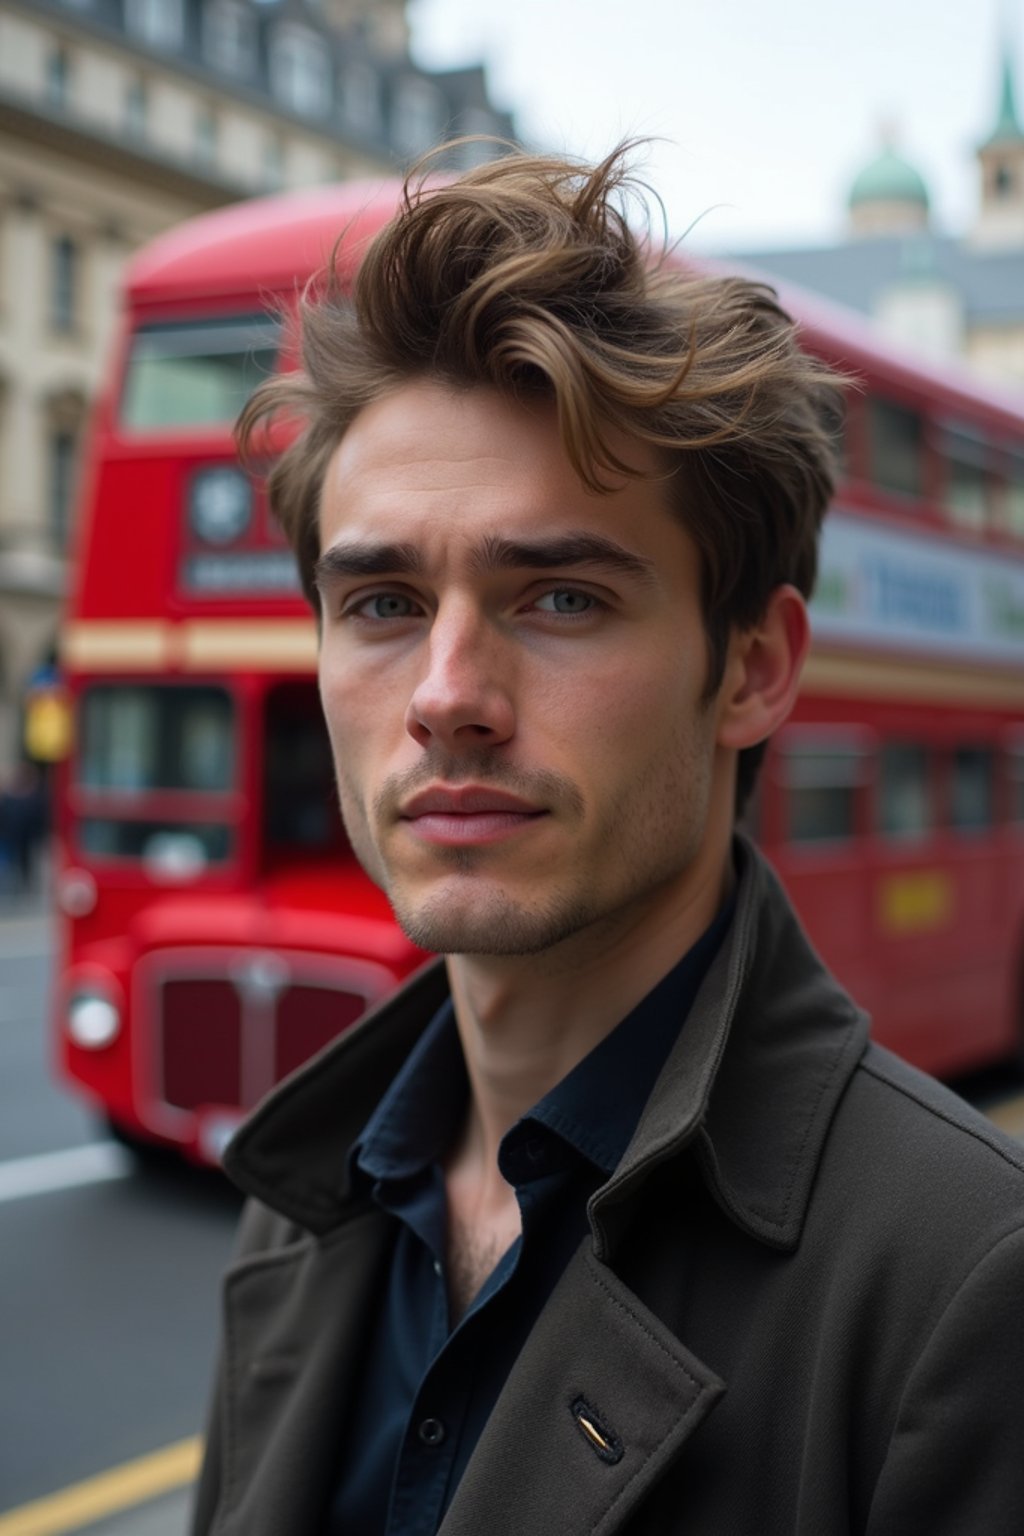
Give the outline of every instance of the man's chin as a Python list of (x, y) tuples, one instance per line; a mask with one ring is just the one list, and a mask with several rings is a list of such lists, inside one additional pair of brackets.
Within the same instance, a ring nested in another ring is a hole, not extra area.
[(594, 918), (593, 910), (579, 902), (561, 901), (546, 906), (521, 902), (502, 892), (466, 894), (440, 891), (423, 902), (408, 901), (392, 895), (395, 918), (405, 935), (421, 949), (440, 954), (459, 954), (503, 957), (526, 956), (543, 953), (588, 925)]

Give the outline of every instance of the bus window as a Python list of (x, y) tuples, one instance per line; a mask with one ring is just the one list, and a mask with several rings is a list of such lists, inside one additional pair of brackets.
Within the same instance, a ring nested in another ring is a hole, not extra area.
[(974, 433), (964, 429), (954, 429), (947, 433), (945, 439), (945, 482), (944, 503), (953, 520), (964, 527), (983, 529), (990, 520), (991, 485), (988, 470), (988, 445)]
[(848, 477), (851, 471), (848, 431), (848, 411), (846, 398), (840, 397), (836, 399), (829, 399), (823, 407), (823, 423), (829, 436), (834, 455), (837, 480), (842, 481)]
[(1024, 738), (1011, 744), (1007, 756), (1009, 791), (1008, 815), (1011, 821), (1024, 823)]
[(922, 417), (913, 409), (872, 396), (867, 403), (867, 415), (870, 477), (879, 487), (908, 496), (919, 497), (923, 494), (924, 429)]
[(983, 830), (991, 826), (994, 819), (994, 754), (988, 747), (961, 746), (955, 750), (952, 757), (952, 774), (950, 800), (950, 824), (963, 833)]
[(856, 832), (856, 791), (867, 780), (868, 752), (859, 734), (847, 733), (826, 734), (791, 728), (783, 737), (777, 757), (777, 770), (786, 789), (787, 833), (791, 842), (819, 842), (851, 839)]
[(194, 686), (97, 684), (86, 690), (81, 699), (77, 786), (82, 798), (77, 834), (80, 852), (100, 860), (141, 860), (157, 878), (186, 879), (200, 874), (208, 863), (222, 863), (232, 855), (232, 830), (224, 819), (199, 820), (195, 808), (175, 814), (152, 805), (152, 798), (171, 792), (212, 795), (211, 810), (223, 806), (223, 795), (232, 788), (235, 770), (234, 713), (231, 699), (225, 689), (202, 684)]
[(335, 857), (345, 844), (335, 788), (332, 755), (314, 680), (279, 684), (269, 691), (266, 701), (266, 731), (264, 801), (265, 841), (271, 855), (287, 855), (328, 853)]
[(1010, 457), (1007, 470), (1005, 489), (1005, 523), (1007, 531), (1024, 540), (1024, 454), (1015, 454)]
[(82, 852), (95, 858), (140, 860), (156, 872), (182, 877), (200, 874), (207, 864), (226, 861), (231, 851), (231, 830), (224, 823), (170, 822), (166, 819), (98, 817), (83, 817), (79, 827), (79, 846)]
[(121, 402), (121, 425), (135, 432), (224, 424), (232, 422), (259, 380), (274, 369), (280, 338), (280, 322), (271, 316), (249, 315), (194, 321), (140, 325), (133, 338)]
[(884, 745), (880, 751), (878, 788), (879, 826), (884, 835), (895, 839), (912, 840), (926, 836), (931, 829), (932, 823), (928, 750), (923, 745), (891, 742)]
[(234, 728), (232, 702), (225, 689), (211, 686), (117, 685), (100, 683), (86, 690), (81, 702), (79, 786), (88, 790), (144, 793), (159, 790), (222, 792), (231, 788), (234, 776)]

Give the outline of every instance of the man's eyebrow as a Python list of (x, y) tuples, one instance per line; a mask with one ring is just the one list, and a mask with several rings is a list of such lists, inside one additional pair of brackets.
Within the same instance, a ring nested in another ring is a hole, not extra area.
[(655, 564), (602, 535), (580, 532), (551, 538), (522, 541), (491, 537), (485, 540), (473, 560), (479, 569), (557, 569), (580, 566), (594, 566), (609, 569), (649, 582), (655, 579), (657, 572)]
[(414, 545), (395, 543), (352, 543), (331, 546), (317, 560), (314, 570), (314, 581), (317, 587), (345, 577), (366, 577), (401, 574), (418, 574), (422, 568), (422, 560)]
[[(654, 581), (656, 574), (655, 564), (602, 535), (580, 532), (526, 541), (489, 536), (473, 554), (472, 563), (477, 570), (552, 570), (586, 566), (610, 569), (645, 582)], [(315, 584), (320, 587), (339, 579), (423, 573), (423, 563), (418, 549), (409, 543), (359, 543), (333, 545), (319, 557), (314, 570)]]

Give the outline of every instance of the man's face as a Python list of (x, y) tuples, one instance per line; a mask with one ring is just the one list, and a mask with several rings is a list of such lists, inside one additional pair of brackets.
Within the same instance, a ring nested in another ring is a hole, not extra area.
[[(716, 708), (701, 701), (708, 661), (700, 609), (698, 552), (653, 483), (635, 480), (608, 495), (589, 494), (565, 459), (552, 406), (515, 404), (485, 389), (462, 392), (424, 380), (404, 386), (361, 412), (331, 459), (322, 496), (320, 582), (322, 597), (321, 687), (347, 832), (364, 868), (388, 894), (402, 929), (423, 948), (448, 953), (535, 954), (587, 930), (603, 944), (653, 916), (686, 905), (705, 846), (711, 801), (732, 791), (716, 768)], [(621, 439), (616, 445), (633, 463), (652, 468), (644, 447)]]

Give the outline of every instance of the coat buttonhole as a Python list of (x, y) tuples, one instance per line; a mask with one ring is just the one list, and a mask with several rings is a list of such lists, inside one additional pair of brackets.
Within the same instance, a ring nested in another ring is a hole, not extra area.
[(600, 1459), (607, 1464), (613, 1465), (619, 1462), (624, 1454), (624, 1448), (621, 1441), (609, 1428), (596, 1411), (581, 1397), (577, 1397), (569, 1406), (578, 1430)]

